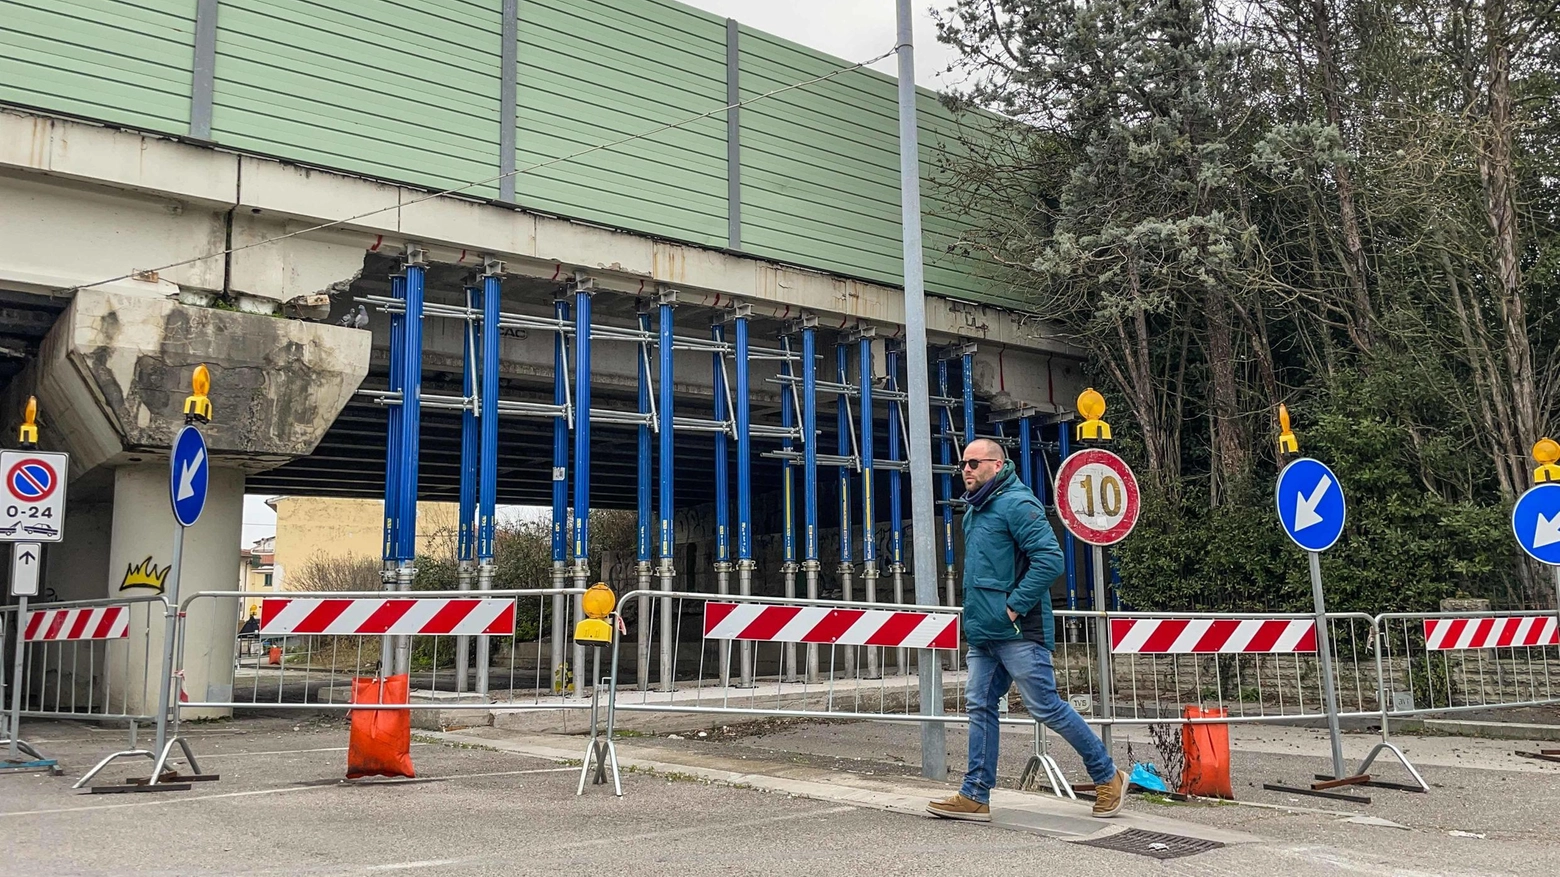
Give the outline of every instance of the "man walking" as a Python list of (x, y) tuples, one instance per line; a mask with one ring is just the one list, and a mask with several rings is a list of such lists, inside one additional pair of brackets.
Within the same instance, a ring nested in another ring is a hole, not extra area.
[(963, 623), (967, 639), (969, 739), (968, 769), (959, 793), (926, 807), (933, 816), (982, 822), (990, 820), (989, 795), (995, 784), (1000, 738), (997, 702), (1016, 680), (1028, 712), (1038, 721), (1060, 734), (1082, 757), (1097, 790), (1092, 815), (1104, 818), (1116, 815), (1122, 807), (1126, 779), (1099, 738), (1057, 692), (1052, 657), (1054, 642), (1050, 586), (1063, 569), (1063, 556), (1039, 499), (1020, 481), (1000, 444), (979, 438), (965, 448), (960, 468), (966, 489), (963, 525), (965, 558), (963, 571), (964, 599)]

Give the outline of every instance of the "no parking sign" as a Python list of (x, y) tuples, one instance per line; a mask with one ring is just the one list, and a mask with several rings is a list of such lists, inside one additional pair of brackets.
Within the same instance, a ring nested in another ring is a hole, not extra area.
[(0, 542), (57, 542), (62, 541), (68, 469), (68, 454), (10, 450), (0, 453), (0, 473), (5, 478), (0, 488)]

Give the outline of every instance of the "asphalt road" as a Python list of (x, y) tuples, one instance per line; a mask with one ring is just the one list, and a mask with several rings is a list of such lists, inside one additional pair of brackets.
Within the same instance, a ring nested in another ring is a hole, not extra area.
[[(1339, 815), (1237, 807), (1162, 807), (1166, 815), (1240, 828), (1267, 840), (1165, 862), (987, 826), (958, 824), (663, 775), (628, 774), (628, 797), (617, 799), (598, 786), (576, 798), (577, 767), (488, 749), (416, 743), (417, 780), (344, 781), (346, 732), (343, 720), (266, 717), (187, 728), (205, 770), (223, 778), (185, 792), (103, 796), (72, 792), (68, 785), (97, 758), (123, 744), (123, 733), (70, 724), (26, 723), (26, 736), (68, 768), (64, 778), (29, 773), (0, 777), (0, 875), (41, 875), (501, 875), (579, 872), (650, 874), (924, 874), (1297, 875), (1350, 873), (1440, 875), (1552, 873), (1560, 831), (1546, 815), (1560, 785), (1558, 772), (1426, 767), (1437, 794), (1377, 807), (1372, 812), (1408, 825), (1403, 829), (1346, 824)], [(765, 736), (727, 735), (685, 745), (738, 748), (839, 762), (841, 770), (914, 769), (915, 728), (860, 724), (774, 727)], [(113, 768), (106, 780), (147, 773), (148, 761)], [(1004, 773), (1015, 772), (1023, 748), (1016, 740), (1005, 755)], [(1485, 839), (1452, 837), (1452, 826), (1488, 834)], [(1282, 755), (1260, 755), (1299, 778)]]

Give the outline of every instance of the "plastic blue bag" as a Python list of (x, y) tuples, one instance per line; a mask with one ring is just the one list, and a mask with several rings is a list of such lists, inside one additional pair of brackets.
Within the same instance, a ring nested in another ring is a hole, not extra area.
[(1138, 763), (1133, 766), (1129, 779), (1129, 786), (1135, 785), (1146, 791), (1151, 791), (1168, 793), (1169, 789), (1158, 773), (1157, 766), (1151, 763)]

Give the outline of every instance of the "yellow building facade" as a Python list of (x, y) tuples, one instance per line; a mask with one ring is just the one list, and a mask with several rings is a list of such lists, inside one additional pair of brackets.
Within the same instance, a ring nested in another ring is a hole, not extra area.
[[(278, 496), (266, 501), (276, 514), (276, 531), (271, 577), (277, 591), (302, 587), (288, 582), (289, 570), (295, 581), (311, 560), (352, 561), (368, 560), (377, 563), (382, 555), (383, 523), (383, 502), (378, 500), (287, 496)], [(457, 551), (458, 525), (458, 505), (454, 503), (423, 502), (418, 504), (418, 536), (415, 550), (420, 555), (454, 559)]]

